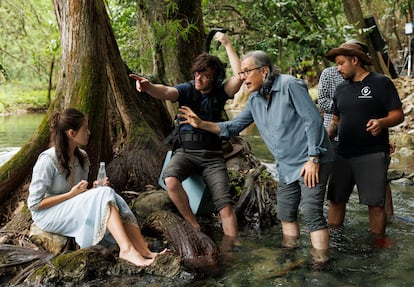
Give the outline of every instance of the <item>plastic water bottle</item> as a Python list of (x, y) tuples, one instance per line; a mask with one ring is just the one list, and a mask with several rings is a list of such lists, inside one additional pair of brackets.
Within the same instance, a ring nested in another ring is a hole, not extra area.
[(97, 186), (104, 186), (105, 181), (106, 179), (106, 175), (105, 162), (100, 162), (99, 168), (97, 176)]

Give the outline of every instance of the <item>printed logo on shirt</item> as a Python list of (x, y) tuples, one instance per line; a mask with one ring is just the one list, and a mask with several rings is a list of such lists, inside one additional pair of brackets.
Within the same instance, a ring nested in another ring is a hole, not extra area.
[(358, 99), (372, 99), (371, 91), (369, 86), (366, 86), (362, 88), (360, 92), (361, 93), (358, 97)]

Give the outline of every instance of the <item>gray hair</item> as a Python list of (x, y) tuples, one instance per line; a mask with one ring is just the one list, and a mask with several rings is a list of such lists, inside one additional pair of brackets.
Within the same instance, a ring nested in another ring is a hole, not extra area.
[(248, 58), (253, 58), (255, 66), (258, 67), (263, 67), (265, 66), (269, 68), (269, 77), (272, 78), (277, 75), (280, 74), (280, 69), (274, 66), (274, 65), (271, 59), (267, 54), (267, 53), (261, 50), (253, 50), (255, 51), (250, 51), (243, 55), (241, 59), (242, 61)]

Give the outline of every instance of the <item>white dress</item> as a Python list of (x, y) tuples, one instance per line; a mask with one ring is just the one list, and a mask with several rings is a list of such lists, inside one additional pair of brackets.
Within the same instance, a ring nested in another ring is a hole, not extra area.
[(84, 151), (82, 151), (85, 155), (85, 168), (81, 167), (77, 158), (75, 164), (71, 167), (71, 175), (66, 179), (67, 172), (59, 165), (54, 146), (40, 154), (36, 163), (33, 169), (32, 179), (29, 189), (28, 206), (32, 214), (32, 218), (35, 224), (42, 230), (74, 238), (81, 248), (88, 247), (99, 243), (105, 236), (109, 234), (106, 229), (106, 225), (109, 215), (110, 205), (117, 207), (124, 222), (137, 224), (136, 218), (123, 198), (119, 195), (110, 187), (103, 187), (93, 188), (63, 202), (49, 208), (39, 210), (38, 208), (42, 199), (46, 197), (68, 192), (76, 184), (83, 180), (87, 180), (89, 169), (89, 161)]

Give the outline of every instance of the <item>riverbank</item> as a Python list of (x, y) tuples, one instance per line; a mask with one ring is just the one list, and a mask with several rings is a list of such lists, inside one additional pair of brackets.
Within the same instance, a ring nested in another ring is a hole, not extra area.
[(23, 84), (17, 83), (12, 83), (10, 84), (4, 84), (0, 85), (0, 116), (10, 115), (15, 113), (34, 112), (40, 112), (45, 111), (48, 107), (51, 100), (53, 99), (54, 91), (51, 92), (49, 97), (48, 90), (43, 87), (29, 86)]

